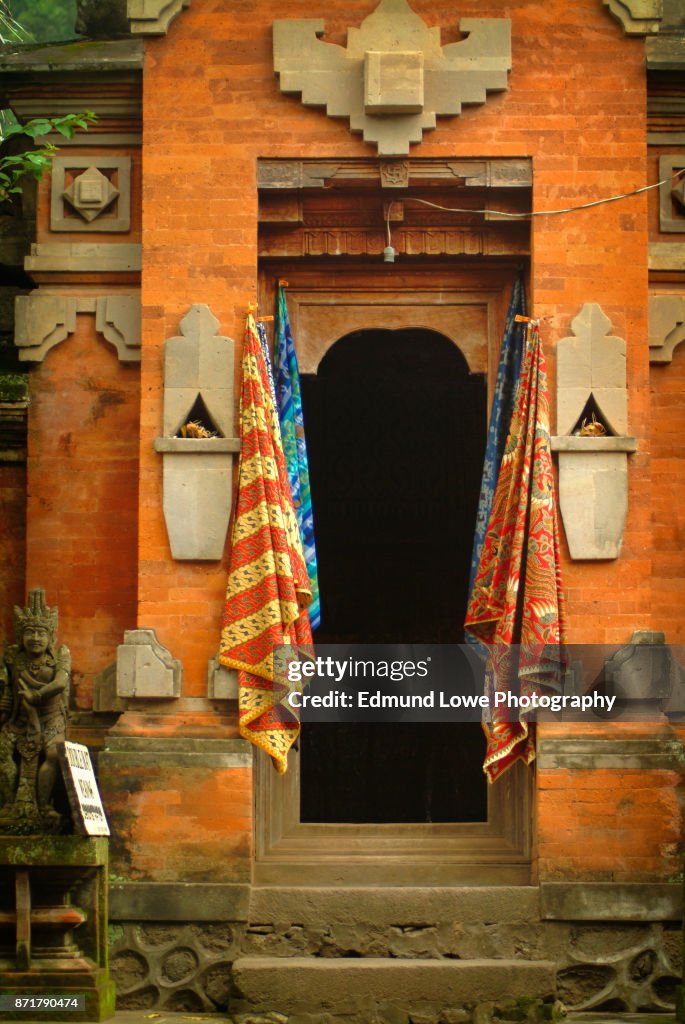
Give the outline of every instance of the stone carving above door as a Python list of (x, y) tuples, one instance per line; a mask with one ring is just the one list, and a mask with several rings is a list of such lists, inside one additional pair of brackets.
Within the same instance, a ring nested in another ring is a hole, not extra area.
[(358, 28), (349, 28), (346, 48), (320, 40), (325, 28), (323, 19), (277, 20), (273, 24), (274, 69), (280, 77), (280, 89), (286, 93), (301, 93), (303, 105), (324, 106), (328, 116), (349, 118), (351, 131), (361, 132), (365, 141), (377, 145), (379, 155), (398, 156), (408, 154), (410, 144), (421, 142), (423, 131), (436, 127), (436, 115), (459, 115), (463, 104), (483, 104), (489, 91), (505, 91), (508, 86), (507, 74), (511, 67), (511, 20), (462, 18), (459, 28), (468, 38), (442, 47), (439, 27), (429, 28), (404, 0), (383, 0)]

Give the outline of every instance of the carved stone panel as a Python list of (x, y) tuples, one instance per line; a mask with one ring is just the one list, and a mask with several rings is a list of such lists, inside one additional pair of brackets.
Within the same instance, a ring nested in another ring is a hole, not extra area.
[(649, 300), (649, 331), (650, 363), (664, 363), (671, 362), (675, 348), (685, 340), (685, 295), (681, 294), (653, 295)]
[(132, 34), (141, 35), (165, 35), (171, 22), (185, 8), (190, 6), (191, 0), (127, 0), (127, 13)]
[(116, 691), (118, 697), (171, 698), (179, 696), (181, 691), (182, 671), (181, 663), (159, 642), (153, 629), (141, 628), (124, 632), (124, 643), (117, 648), (117, 678)]
[(131, 192), (130, 180), (131, 172), (131, 158), (127, 156), (98, 156), (89, 157), (78, 156), (68, 157), (54, 157), (52, 165), (50, 229), (57, 232), (127, 232), (130, 228)]
[(685, 173), (677, 178), (673, 176), (679, 172), (685, 172), (685, 153), (681, 154), (661, 156), (659, 160), (659, 180), (664, 182), (659, 188), (659, 227), (661, 232), (676, 232), (685, 233)]
[(323, 42), (324, 21), (316, 19), (274, 21), (274, 69), (280, 77), (280, 89), (286, 93), (301, 93), (303, 104), (324, 107), (329, 117), (348, 117), (352, 131), (361, 132), (365, 141), (376, 144), (380, 155), (395, 156), (407, 154), (411, 143), (420, 143), (424, 130), (435, 128), (437, 115), (459, 115), (463, 104), (483, 104), (489, 91), (507, 90), (507, 73), (511, 67), (510, 19), (463, 18), (459, 28), (468, 38), (442, 47), (439, 27), (428, 27), (404, 0), (385, 0), (357, 27), (349, 28), (346, 48)]
[(35, 293), (17, 296), (15, 300), (15, 343), (19, 351), (19, 360), (31, 362), (41, 362), (48, 351), (56, 345), (63, 341), (76, 329), (76, 300), (73, 296), (46, 295)]
[[(233, 437), (233, 393), (234, 347), (231, 338), (217, 336), (219, 324), (207, 305), (195, 303), (181, 322), (181, 335), (166, 341), (164, 359), (164, 436), (155, 440), (155, 448), (163, 458), (163, 510), (172, 556), (176, 560), (216, 560), (222, 558), (230, 518), (233, 453), (239, 450), (239, 440)], [(200, 427), (201, 433), (189, 436), (187, 427)]]
[(572, 322), (573, 336), (562, 339), (557, 346), (557, 424), (559, 436), (552, 438), (552, 446), (559, 454), (559, 505), (572, 559), (594, 560), (615, 559), (620, 553), (628, 505), (628, 453), (636, 448), (635, 438), (627, 438), (626, 344), (623, 339), (609, 335), (611, 324), (598, 304), (586, 303)]
[(627, 35), (645, 35), (659, 31), (660, 23), (663, 16), (663, 0), (602, 0), (603, 4), (622, 25)]

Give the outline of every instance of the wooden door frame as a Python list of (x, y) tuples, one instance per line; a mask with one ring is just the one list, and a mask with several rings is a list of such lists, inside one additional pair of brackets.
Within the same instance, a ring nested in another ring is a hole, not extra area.
[[(525, 884), (530, 883), (532, 771), (519, 764), (488, 790), (488, 821), (480, 823), (359, 825), (302, 823), (299, 819), (300, 767), (298, 753), (291, 753), (288, 773), (277, 776), (266, 756), (256, 751), (255, 792), (255, 881), (261, 884), (402, 884), (407, 885), (482, 884)], [(260, 271), (260, 309), (272, 309), (279, 279), (288, 279), (288, 305), (303, 372), (313, 372), (332, 343), (343, 334), (366, 328), (427, 328), (439, 331), (460, 347), (472, 372), (487, 373), (490, 394), (509, 296), (516, 269), (514, 263), (476, 268), (459, 263), (447, 267), (444, 261), (399, 268), (351, 261), (331, 272), (330, 259), (316, 263), (264, 261)], [(466, 322), (470, 333), (465, 349), (458, 345)], [(326, 329), (316, 331), (316, 316)]]

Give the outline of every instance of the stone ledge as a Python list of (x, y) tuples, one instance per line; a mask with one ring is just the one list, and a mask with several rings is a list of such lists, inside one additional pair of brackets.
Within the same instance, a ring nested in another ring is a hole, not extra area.
[(542, 738), (538, 741), (537, 754), (537, 765), (539, 770), (569, 769), (593, 771), (597, 769), (669, 770), (674, 771), (682, 770), (685, 763), (685, 752), (682, 744), (676, 736), (667, 734), (638, 738), (626, 737), (617, 732), (615, 737), (581, 735), (576, 737)]
[(679, 921), (683, 914), (683, 886), (681, 882), (666, 883), (582, 883), (542, 882), (540, 886), (541, 920), (572, 921)]
[(110, 908), (109, 913), (110, 920), (123, 921), (247, 921), (249, 897), (249, 884), (178, 882), (172, 883), (138, 882), (111, 882), (109, 889)]
[(141, 766), (156, 765), (169, 767), (188, 768), (202, 767), (221, 768), (251, 767), (253, 758), (252, 748), (248, 741), (241, 739), (223, 739), (176, 737), (124, 737), (110, 736), (101, 755), (112, 763)]
[(127, 39), (114, 41), (76, 41), (64, 44), (48, 44), (40, 46), (24, 47), (0, 54), (0, 72), (9, 73), (64, 72), (131, 71), (142, 70), (144, 59), (144, 44), (142, 40)]
[(254, 921), (311, 924), (315, 925), (325, 920), (330, 923), (368, 920), (379, 926), (405, 924), (420, 921), (452, 920), (464, 924), (491, 922), (508, 923), (535, 920), (539, 917), (539, 889), (533, 886), (414, 886), (409, 887), (383, 886), (353, 887), (307, 887), (253, 886), (250, 898), (250, 919)]
[(620, 436), (601, 436), (597, 437), (569, 435), (551, 436), (551, 445), (552, 451), (585, 453), (594, 452), (635, 452), (637, 448), (637, 441), (636, 437)]

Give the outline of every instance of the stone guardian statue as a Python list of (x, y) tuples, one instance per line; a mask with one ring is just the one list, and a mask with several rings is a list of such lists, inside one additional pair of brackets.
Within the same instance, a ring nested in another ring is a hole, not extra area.
[(52, 834), (62, 831), (64, 822), (53, 804), (54, 787), (59, 775), (58, 744), (66, 738), (71, 664), (67, 646), (57, 646), (57, 609), (45, 606), (45, 590), (38, 588), (30, 591), (26, 608), (14, 607), (16, 644), (6, 647), (0, 669), (0, 834)]

